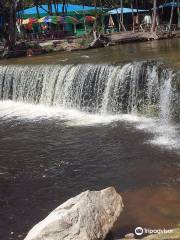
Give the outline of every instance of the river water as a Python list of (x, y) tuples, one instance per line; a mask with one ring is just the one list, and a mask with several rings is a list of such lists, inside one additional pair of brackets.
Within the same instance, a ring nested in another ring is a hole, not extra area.
[(176, 227), (180, 222), (180, 149), (179, 94), (176, 84), (179, 80), (180, 54), (180, 39), (166, 41), (139, 43), (88, 51), (55, 54), (44, 56), (3, 61), (0, 67), (0, 200), (0, 239), (7, 240), (23, 239), (29, 229), (36, 223), (45, 217), (49, 212), (69, 198), (87, 189), (98, 190), (112, 185), (116, 187), (124, 199), (125, 209), (115, 229), (115, 236), (119, 237), (128, 232), (133, 232), (135, 227), (140, 226), (154, 229)]

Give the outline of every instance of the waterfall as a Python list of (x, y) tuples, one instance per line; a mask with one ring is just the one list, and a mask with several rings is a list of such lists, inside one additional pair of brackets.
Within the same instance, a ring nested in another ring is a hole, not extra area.
[(170, 72), (166, 72), (167, 79), (162, 85), (160, 89), (160, 118), (164, 124), (170, 121), (171, 117), (171, 97), (172, 91), (171, 87), (172, 75), (172, 71), (168, 71)]
[(155, 62), (134, 62), (121, 65), (111, 65), (101, 64), (97, 65), (89, 64), (67, 65), (63, 66), (59, 65), (22, 66), (16, 65), (0, 66), (0, 100), (12, 100), (18, 102), (22, 102), (34, 104), (40, 104), (55, 107), (63, 107), (69, 109), (74, 109), (90, 113), (104, 115), (110, 115), (131, 113), (154, 116), (158, 116), (164, 120), (170, 120), (175, 112), (179, 119), (179, 98), (180, 94), (178, 89), (174, 83), (174, 78), (178, 79), (176, 72), (168, 68), (164, 67), (159, 63)]

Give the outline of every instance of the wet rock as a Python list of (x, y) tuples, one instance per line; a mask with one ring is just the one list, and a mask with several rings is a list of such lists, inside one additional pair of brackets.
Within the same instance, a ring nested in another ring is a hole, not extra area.
[(86, 191), (73, 198), (70, 199), (50, 213), (45, 219), (34, 226), (25, 239), (26, 240), (80, 240), (91, 240), (104, 239), (112, 228), (123, 209), (123, 204), (121, 196), (119, 195), (113, 187), (112, 187), (99, 191)]
[(104, 41), (99, 38), (95, 39), (91, 44), (90, 42), (90, 48), (98, 48), (105, 47), (105, 45)]
[(132, 239), (130, 240), (134, 239), (135, 236), (134, 233), (130, 233), (125, 235), (125, 239)]

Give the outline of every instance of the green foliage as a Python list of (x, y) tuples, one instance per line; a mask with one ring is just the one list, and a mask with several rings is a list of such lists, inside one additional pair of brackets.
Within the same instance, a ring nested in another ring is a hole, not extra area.
[[(75, 4), (81, 4), (93, 6), (95, 5), (99, 7), (99, 6), (108, 7), (113, 7), (120, 6), (120, 0), (63, 0), (40, 0), (19, 0), (20, 3), (21, 1), (21, 6), (26, 7), (24, 8), (42, 4), (64, 3)], [(132, 4), (135, 6), (144, 7), (148, 8), (153, 6), (153, 0), (123, 0), (123, 6), (128, 7), (132, 6), (130, 5)], [(17, 0), (0, 0), (0, 7), (2, 3), (2, 5), (7, 6)], [(165, 2), (165, 0), (157, 0), (158, 4), (161, 4)]]

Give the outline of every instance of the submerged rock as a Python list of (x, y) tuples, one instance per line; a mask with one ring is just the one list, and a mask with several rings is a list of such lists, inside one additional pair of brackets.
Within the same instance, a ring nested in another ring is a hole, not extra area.
[(118, 218), (123, 209), (123, 203), (121, 197), (112, 186), (108, 188), (100, 191), (86, 191), (73, 198), (70, 199), (50, 213), (45, 219), (34, 226), (25, 239), (26, 240), (95, 240), (99, 239), (103, 240), (107, 235), (112, 228), (114, 224)]

